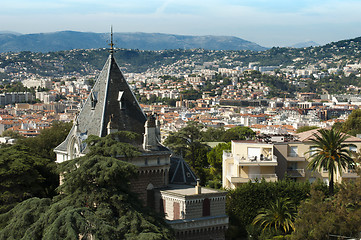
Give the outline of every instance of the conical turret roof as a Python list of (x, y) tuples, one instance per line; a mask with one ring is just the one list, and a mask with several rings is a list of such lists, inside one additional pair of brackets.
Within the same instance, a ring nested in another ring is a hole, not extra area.
[(100, 137), (107, 135), (107, 125), (111, 119), (114, 125), (118, 126), (118, 130), (123, 130), (135, 132), (142, 134), (144, 133), (144, 125), (147, 119), (136, 98), (130, 88), (112, 54), (110, 54), (88, 98), (82, 108), (77, 118), (80, 132), (88, 132), (88, 135), (96, 135)]
[[(107, 135), (107, 126), (111, 119), (112, 126), (117, 126), (117, 131), (132, 131), (140, 134), (144, 134), (144, 125), (147, 119), (131, 89), (124, 77), (112, 53), (111, 53), (108, 58), (89, 95), (76, 119), (76, 131), (74, 131), (75, 125), (73, 127), (65, 141), (56, 148), (55, 151), (67, 151), (69, 141), (74, 134), (81, 136), (81, 140), (85, 139), (90, 135), (94, 135), (102, 137)], [(81, 151), (82, 153), (85, 149), (85, 146)]]

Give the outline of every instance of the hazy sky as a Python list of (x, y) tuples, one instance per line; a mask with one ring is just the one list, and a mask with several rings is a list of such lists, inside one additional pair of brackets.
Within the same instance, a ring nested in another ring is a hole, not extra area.
[(29, 33), (50, 32), (66, 30), (101, 32), (108, 32), (112, 24), (115, 32), (148, 32), (167, 33), (187, 35), (233, 35), (266, 46), (285, 46), (312, 40), (321, 44), (361, 36), (361, 0), (126, 0), (107, 0), (103, 1), (99, 0), (1, 0), (0, 17), (0, 31), (8, 30), (23, 33)]

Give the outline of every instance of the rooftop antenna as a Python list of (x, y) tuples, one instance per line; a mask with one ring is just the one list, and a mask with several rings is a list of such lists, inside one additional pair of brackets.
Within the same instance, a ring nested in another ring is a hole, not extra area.
[(111, 25), (111, 34), (110, 38), (111, 36), (110, 42), (109, 46), (110, 44), (110, 50), (109, 51), (112, 56), (114, 52), (114, 48), (113, 35), (113, 28)]

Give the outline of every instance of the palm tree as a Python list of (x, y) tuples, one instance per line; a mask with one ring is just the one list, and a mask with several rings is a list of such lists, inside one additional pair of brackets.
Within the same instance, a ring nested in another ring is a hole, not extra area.
[(327, 169), (329, 176), (329, 191), (331, 195), (333, 195), (334, 189), (334, 174), (338, 171), (342, 174), (342, 170), (351, 165), (354, 164), (354, 160), (352, 158), (352, 153), (349, 149), (350, 146), (355, 146), (352, 144), (346, 144), (344, 143), (350, 136), (343, 133), (339, 130), (331, 129), (321, 129), (313, 135), (315, 137), (311, 139), (313, 144), (310, 149), (313, 149), (307, 152), (311, 154), (310, 161), (307, 167), (313, 171)]
[(254, 219), (252, 223), (255, 224), (260, 224), (261, 228), (262, 226), (264, 232), (266, 229), (271, 230), (273, 229), (277, 231), (282, 230), (286, 235), (291, 229), (293, 230), (295, 229), (293, 221), (296, 214), (295, 208), (293, 204), (289, 198), (278, 198), (275, 203), (271, 204), (269, 208), (265, 209), (261, 209), (258, 214)]

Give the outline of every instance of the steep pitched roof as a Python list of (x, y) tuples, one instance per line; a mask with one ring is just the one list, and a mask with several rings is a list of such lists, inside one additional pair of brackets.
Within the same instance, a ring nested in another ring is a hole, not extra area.
[(107, 133), (107, 125), (111, 117), (113, 123), (117, 126), (118, 130), (123, 130), (136, 132), (140, 134), (144, 134), (144, 125), (147, 119), (129, 86), (122, 74), (112, 54), (111, 53), (101, 72), (82, 109), (77, 118), (80, 132), (87, 132), (87, 135), (96, 135), (103, 138)]
[(193, 171), (191, 169), (189, 165), (185, 162), (183, 158), (179, 157), (175, 157), (173, 156), (170, 158), (171, 164), (169, 172), (169, 183), (172, 184), (180, 184), (195, 185), (197, 182), (197, 178)]
[(105, 64), (79, 114), (77, 117), (76, 122), (65, 141), (55, 148), (55, 151), (65, 151), (71, 136), (75, 134), (75, 128), (78, 136), (82, 136), (82, 140), (91, 135), (102, 137), (107, 135), (107, 126), (110, 121), (113, 129), (117, 129), (119, 131), (130, 131), (138, 133), (142, 135), (144, 132), (144, 125), (147, 119), (136, 98), (130, 88), (112, 54), (110, 54)]

